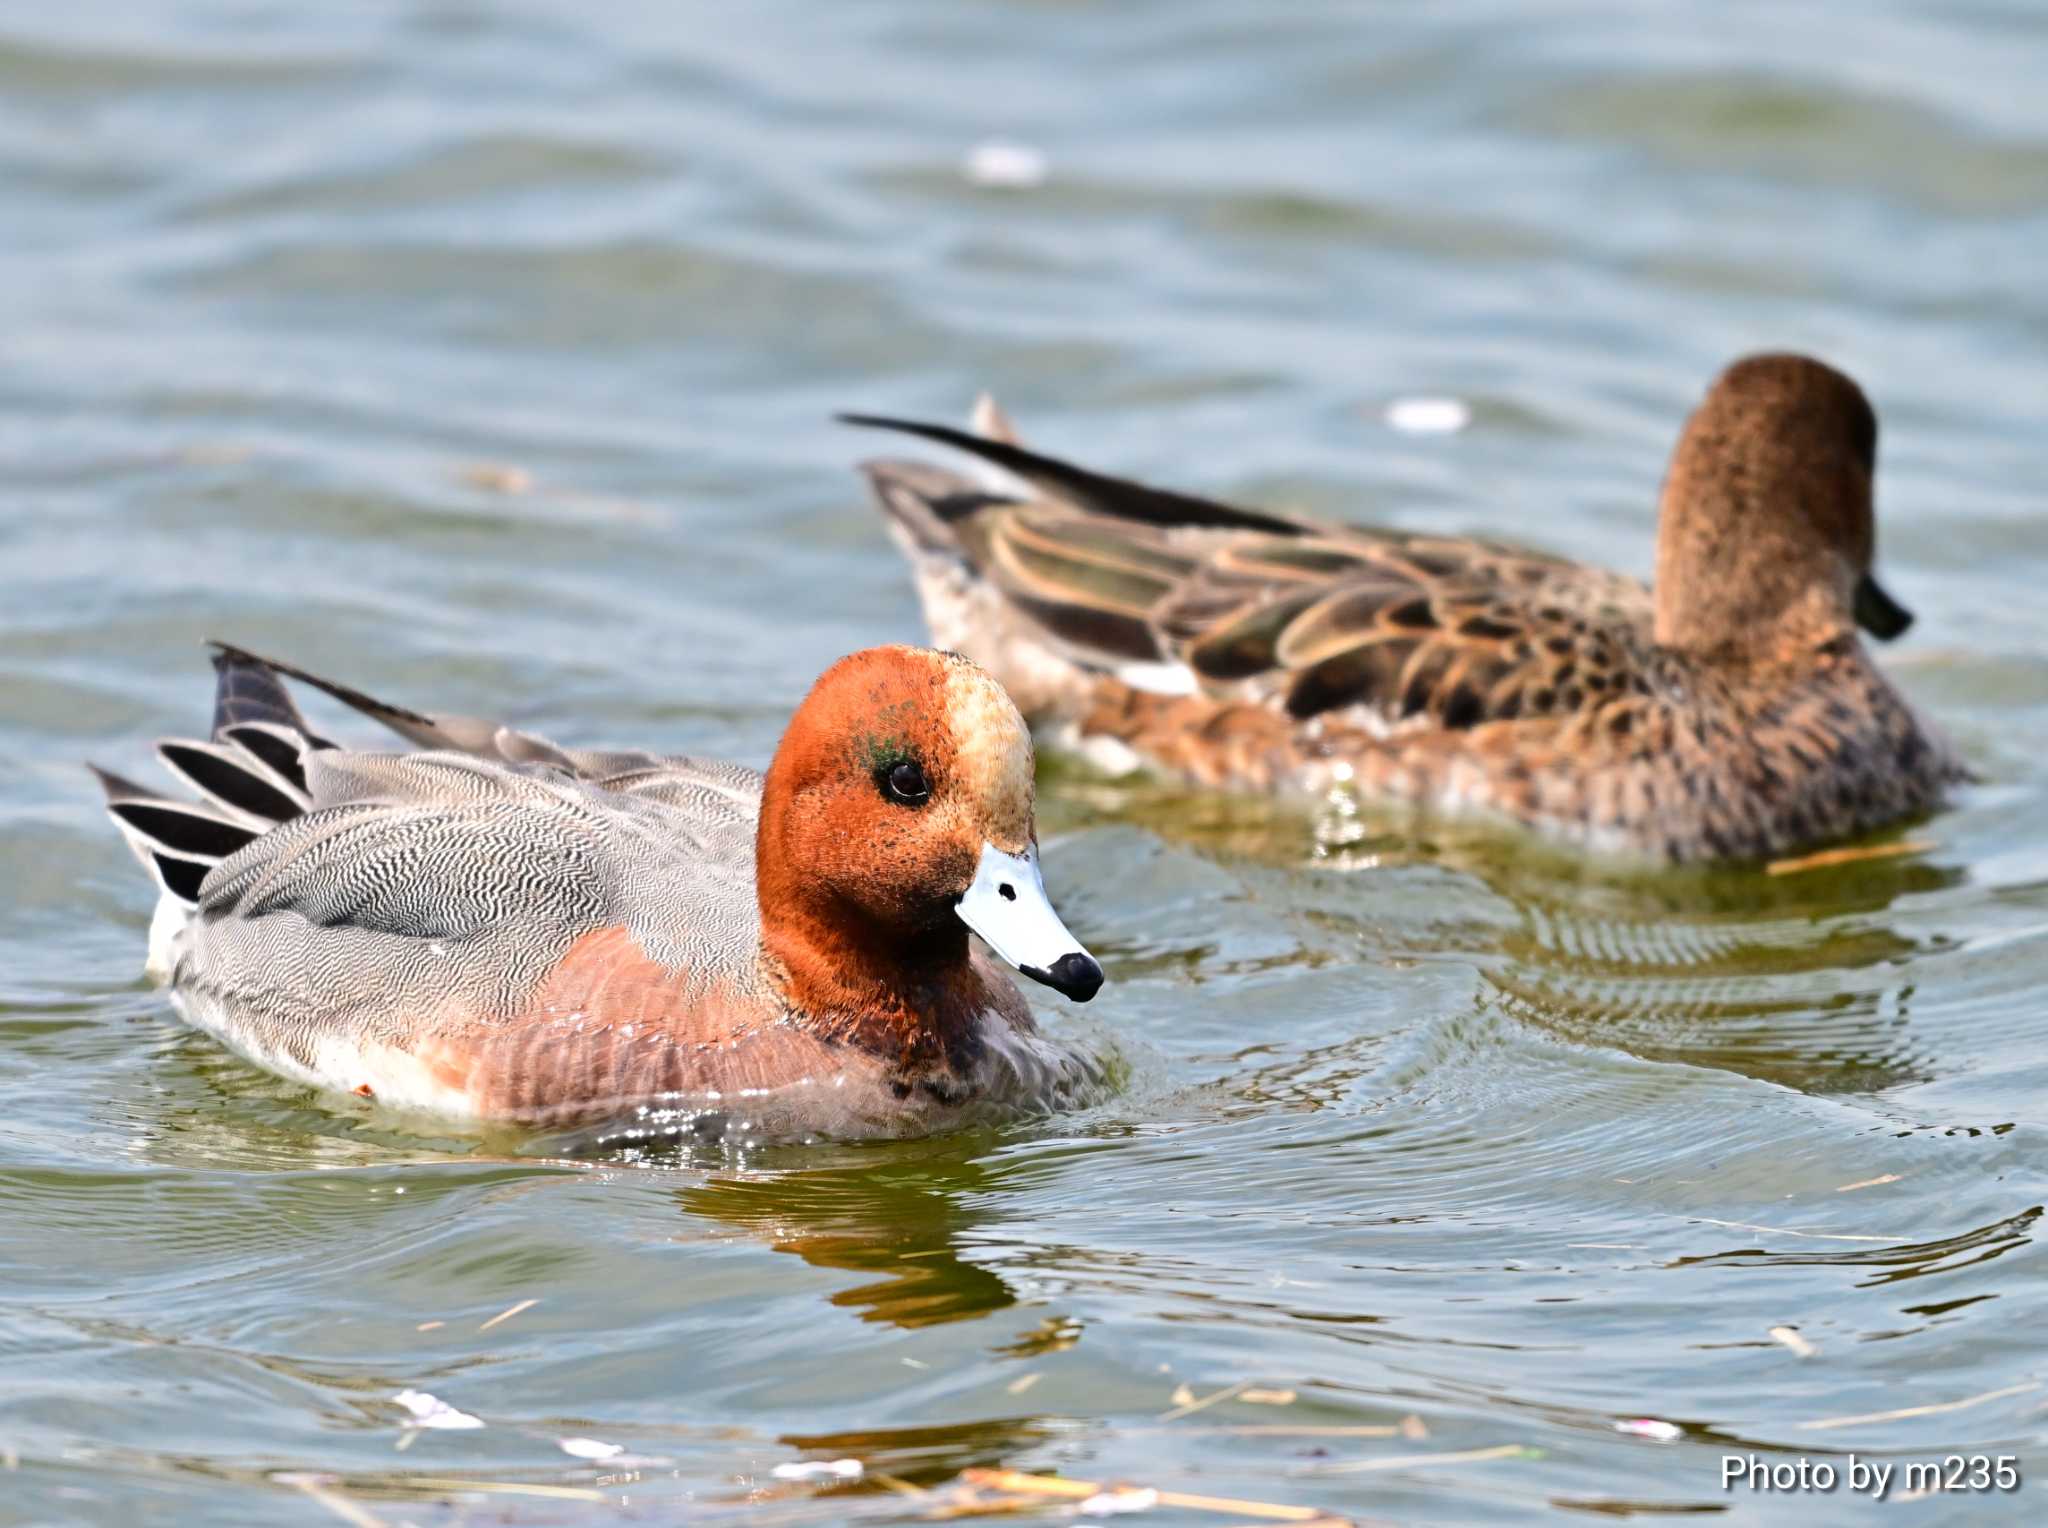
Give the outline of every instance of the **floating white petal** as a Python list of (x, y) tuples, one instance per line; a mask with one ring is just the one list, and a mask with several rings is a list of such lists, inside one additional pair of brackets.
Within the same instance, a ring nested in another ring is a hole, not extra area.
[(786, 1462), (773, 1467), (771, 1474), (776, 1479), (790, 1481), (856, 1480), (864, 1474), (864, 1466), (859, 1459), (843, 1458), (838, 1460)]
[(407, 1388), (394, 1396), (393, 1400), (410, 1414), (410, 1425), (424, 1429), (464, 1430), (481, 1428), (486, 1425), (480, 1418), (456, 1409), (429, 1393)]
[(1116, 1487), (1100, 1492), (1081, 1501), (1075, 1509), (1079, 1514), (1092, 1517), (1103, 1517), (1147, 1512), (1159, 1505), (1160, 1493), (1154, 1488)]
[(1447, 397), (1412, 397), (1395, 400), (1386, 407), (1384, 418), (1389, 427), (1408, 433), (1425, 434), (1445, 434), (1460, 431), (1469, 424), (1471, 416), (1469, 406), (1459, 399)]
[(976, 145), (967, 154), (963, 167), (966, 178), (975, 185), (1013, 189), (1032, 188), (1043, 184), (1049, 172), (1048, 159), (1042, 151), (1029, 145), (1003, 140), (989, 140)]
[(1671, 1423), (1658, 1419), (1629, 1419), (1615, 1422), (1615, 1430), (1625, 1434), (1667, 1442), (1675, 1441), (1683, 1436), (1682, 1429)]

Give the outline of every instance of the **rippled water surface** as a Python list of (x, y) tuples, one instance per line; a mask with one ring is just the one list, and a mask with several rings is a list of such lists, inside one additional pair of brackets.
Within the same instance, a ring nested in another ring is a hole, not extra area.
[[(2048, 1124), (2048, 524), (2037, 503), (2048, 474), (2048, 15), (2032, 4), (1129, 4), (291, 5), (167, 1), (0, 12), (0, 1522), (910, 1522), (970, 1467), (1004, 1467), (1411, 1522), (1696, 1511), (1769, 1521), (1856, 1521), (1867, 1500), (1722, 1490), (1721, 1462), (2017, 1456), (2022, 1492), (1891, 1506), (1900, 1522), (2032, 1518), (2048, 1473), (2042, 1217)], [(1663, 453), (1713, 370), (1759, 345), (1811, 348), (1864, 380), (1885, 422), (1880, 511), (1887, 578), (1921, 623), (1887, 660), (1983, 773), (1918, 853), (1785, 877), (1598, 873), (1487, 831), (1413, 831), (1049, 768), (1042, 802), (1051, 890), (1113, 980), (1091, 1009), (1041, 1005), (1060, 1033), (1120, 1057), (1130, 1080), (1104, 1107), (998, 1134), (641, 1165), (558, 1161), (410, 1127), (260, 1076), (180, 1027), (138, 976), (150, 899), (77, 762), (145, 771), (148, 739), (204, 725), (207, 636), (227, 636), (423, 707), (496, 714), (553, 735), (765, 758), (802, 687), (836, 654), (921, 631), (905, 575), (849, 466), (874, 445), (829, 422), (845, 406), (955, 417), (987, 385), (1045, 446), (1119, 470), (1327, 515), (1507, 536), (1645, 571)], [(1039, 185), (975, 185), (964, 160), (991, 139), (1043, 156)], [(1469, 403), (1469, 427), (1432, 436), (1390, 428), (1388, 404), (1419, 395)], [(394, 1394), (412, 1387), (486, 1423), (410, 1433)], [(860, 1459), (859, 1483), (779, 1480), (779, 1464)], [(623, 1462), (570, 1457), (564, 1437), (623, 1446)], [(1251, 1521), (1161, 1504), (1155, 1520)]]

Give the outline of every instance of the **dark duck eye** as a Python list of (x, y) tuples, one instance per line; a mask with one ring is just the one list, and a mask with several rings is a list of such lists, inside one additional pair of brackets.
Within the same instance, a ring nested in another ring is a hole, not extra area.
[(921, 766), (913, 760), (900, 760), (886, 767), (881, 773), (881, 783), (884, 794), (891, 800), (910, 806), (921, 806), (929, 799), (930, 791), (929, 783)]

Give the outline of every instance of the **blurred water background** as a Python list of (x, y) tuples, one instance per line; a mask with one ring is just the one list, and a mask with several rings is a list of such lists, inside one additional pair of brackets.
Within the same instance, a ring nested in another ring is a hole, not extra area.
[[(2020, 0), (1642, 5), (1178, 0), (629, 6), (98, 0), (0, 14), (0, 1523), (918, 1521), (962, 1468), (996, 1465), (1423, 1523), (1724, 1511), (1740, 1522), (1862, 1521), (1868, 1498), (1723, 1490), (1720, 1462), (2018, 1456), (2022, 1491), (1891, 1505), (1899, 1522), (2035, 1520), (2048, 1463), (2041, 1219), (2048, 1151), (2048, 518), (2048, 372), (2048, 12)], [(1090, 1114), (931, 1143), (590, 1166), (416, 1133), (255, 1074), (180, 1026), (138, 976), (150, 899), (77, 762), (146, 771), (148, 739), (204, 726), (216, 634), (422, 707), (495, 714), (555, 736), (766, 758), (796, 697), (838, 653), (922, 632), (905, 575), (849, 466), (877, 444), (829, 423), (839, 407), (958, 417), (989, 386), (1040, 445), (1110, 469), (1338, 518), (1503, 535), (1646, 573), (1661, 464), (1687, 407), (1736, 353), (1806, 347), (1863, 380), (1881, 413), (1881, 561), (1921, 624), (1887, 661), (1985, 775), (1914, 854), (1810, 873), (1611, 876), (1484, 831), (1430, 833), (1048, 768), (1042, 812), (1052, 892), (1113, 979), (1090, 1010), (1041, 1005), (1063, 1035), (1122, 1058), (1128, 1086)], [(1387, 414), (1415, 397), (1459, 400), (1464, 429), (1415, 434)], [(481, 1419), (481, 1429), (407, 1431), (408, 1387)], [(782, 1480), (778, 1465), (859, 1458), (861, 1482)]]

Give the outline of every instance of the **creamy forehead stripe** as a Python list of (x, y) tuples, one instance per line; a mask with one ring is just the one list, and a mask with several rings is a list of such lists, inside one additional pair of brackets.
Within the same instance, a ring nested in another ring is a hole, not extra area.
[(1033, 752), (1029, 732), (1014, 704), (1000, 686), (979, 668), (963, 660), (951, 664), (946, 683), (948, 709), (962, 785), (978, 800), (988, 804), (990, 839), (1007, 852), (1020, 852), (1030, 838), (1033, 798)]

